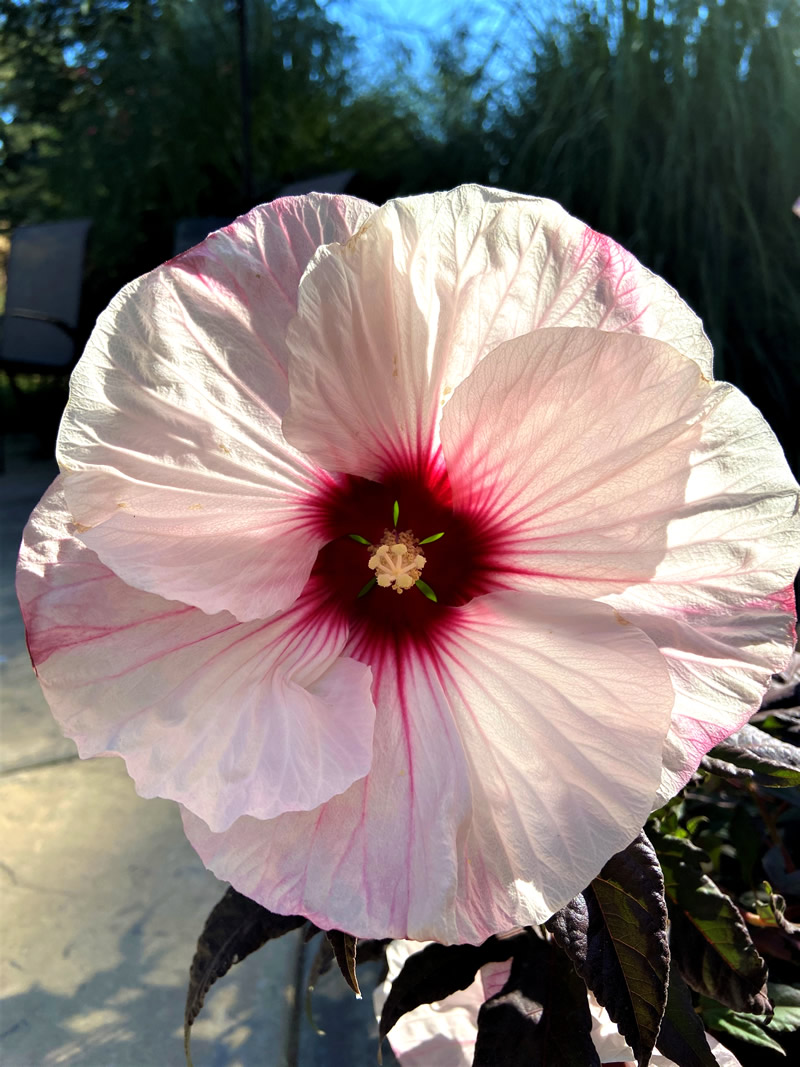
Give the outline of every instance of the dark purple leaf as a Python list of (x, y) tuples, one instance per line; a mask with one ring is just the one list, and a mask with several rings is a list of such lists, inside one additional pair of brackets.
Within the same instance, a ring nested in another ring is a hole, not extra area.
[(527, 940), (519, 944), (515, 953), (509, 978), (502, 991), (483, 1004), (478, 1015), (478, 1030), (473, 1067), (599, 1067), (600, 1060), (591, 1038), (592, 1019), (588, 1004), (585, 986), (566, 957), (553, 942), (547, 942), (529, 932)]
[(441, 1000), (460, 989), (464, 989), (471, 985), (479, 968), (487, 963), (504, 961), (511, 958), (520, 940), (528, 935), (521, 934), (510, 938), (490, 938), (480, 946), (460, 945), (449, 946), (433, 944), (410, 956), (393, 982), (382, 1012), (379, 1034), (381, 1042), (402, 1015), (421, 1005)]
[(212, 984), (235, 964), (259, 949), (268, 941), (280, 937), (307, 922), (303, 916), (284, 916), (273, 913), (230, 887), (208, 916), (191, 965), (184, 1020), (184, 1045), (187, 1062), (191, 1067), (190, 1044), (191, 1027), (203, 1005), (205, 997)]
[(667, 915), (661, 871), (654, 849), (642, 832), (629, 847), (612, 858), (587, 890), (549, 920), (547, 926), (599, 1003), (604, 1006), (633, 1051), (641, 1067), (646, 1067), (653, 1050), (666, 1003), (669, 966), (669, 951), (667, 939)]

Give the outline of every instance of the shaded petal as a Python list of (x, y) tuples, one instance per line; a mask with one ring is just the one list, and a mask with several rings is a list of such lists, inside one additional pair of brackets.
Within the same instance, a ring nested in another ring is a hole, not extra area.
[(242, 620), (263, 618), (293, 602), (305, 583), (322, 540), (310, 526), (304, 507), (320, 483), (321, 472), (284, 440), (279, 424), (288, 403), (286, 327), (295, 310), (299, 278), (320, 242), (345, 240), (374, 209), (358, 200), (316, 194), (260, 206), (189, 251), (124, 288), (101, 317), (74, 375), (57, 448), (69, 506), (86, 544), (128, 584), (214, 612), (226, 609)]
[(500, 346), (458, 388), (444, 410), (441, 432), (455, 510), (473, 516), (494, 532), (493, 568), (511, 586), (592, 598), (651, 578), (665, 557), (670, 522), (683, 511), (692, 454), (700, 439), (699, 419), (720, 395), (693, 363), (662, 342), (632, 335), (614, 335), (589, 328), (539, 330)]
[(541, 922), (583, 888), (610, 857), (633, 839), (651, 809), (661, 770), (661, 753), (673, 699), (666, 668), (652, 642), (633, 626), (621, 626), (610, 607), (588, 601), (497, 592), (450, 611), (435, 651), (402, 650), (402, 658), (377, 665), (377, 715), (373, 766), (367, 778), (313, 812), (284, 815), (270, 822), (241, 818), (225, 834), (214, 834), (190, 813), (183, 813), (187, 834), (209, 868), (247, 895), (280, 913), (302, 913), (324, 928), (336, 927), (363, 937), (408, 936), (450, 943), (476, 942), (515, 926)]
[(779, 598), (762, 604), (719, 606), (714, 610), (687, 610), (682, 616), (647, 614), (626, 610), (624, 617), (647, 634), (661, 651), (669, 671), (675, 693), (675, 705), (663, 755), (664, 765), (658, 799), (659, 804), (674, 796), (687, 782), (707, 752), (746, 723), (759, 706), (772, 674), (784, 668), (795, 642), (794, 616), (787, 613)]
[[(589, 992), (589, 1004), (592, 1017), (592, 1039), (602, 1063), (635, 1063), (635, 1055), (620, 1034), (605, 1008), (599, 1005), (593, 995)], [(740, 1063), (732, 1053), (715, 1039), (712, 1035), (706, 1033), (708, 1045), (720, 1067), (741, 1067)], [(675, 1063), (655, 1049), (650, 1060), (652, 1067), (678, 1067)]]
[(214, 615), (127, 586), (70, 532), (69, 518), (58, 478), (33, 514), (24, 534), (17, 584), (32, 659), (50, 707), (66, 733), (76, 741), (81, 756), (121, 754), (141, 796), (160, 796), (179, 801), (220, 831), (245, 812), (268, 819), (288, 810), (311, 809), (365, 775), (371, 763), (374, 708), (370, 692), (371, 672), (366, 665), (339, 656), (347, 637), (347, 625), (322, 606), (313, 584), (288, 612), (265, 622), (239, 623), (227, 612)]
[[(298, 316), (289, 333), (291, 406), (283, 427), (290, 441), (329, 468), (378, 479), (389, 467), (424, 465), (436, 448), (440, 405), (484, 356), (502, 342), (543, 326), (588, 326), (661, 338), (697, 362), (710, 378), (712, 353), (700, 322), (670, 287), (608, 238), (594, 232), (553, 202), (465, 185), (453, 191), (392, 201), (379, 209), (345, 245), (322, 248), (301, 282)], [(353, 397), (359, 398), (359, 412), (353, 411)]]

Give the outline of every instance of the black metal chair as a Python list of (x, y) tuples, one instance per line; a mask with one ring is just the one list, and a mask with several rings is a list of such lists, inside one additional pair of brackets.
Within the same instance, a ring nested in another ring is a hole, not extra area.
[[(85, 249), (92, 220), (77, 219), (18, 227), (13, 233), (7, 267), (6, 306), (0, 322), (0, 369), (7, 373), (15, 404), (21, 404), (23, 397), (16, 380), (19, 374), (41, 374), (66, 376), (80, 356), (78, 332)], [(0, 470), (3, 470), (3, 455), (0, 451)]]

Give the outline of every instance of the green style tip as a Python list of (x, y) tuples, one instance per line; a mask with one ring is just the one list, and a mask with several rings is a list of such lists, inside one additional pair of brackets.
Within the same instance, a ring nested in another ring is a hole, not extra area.
[(438, 602), (438, 598), (432, 588), (422, 580), (418, 579), (415, 584), (415, 587), (427, 598), (433, 602)]

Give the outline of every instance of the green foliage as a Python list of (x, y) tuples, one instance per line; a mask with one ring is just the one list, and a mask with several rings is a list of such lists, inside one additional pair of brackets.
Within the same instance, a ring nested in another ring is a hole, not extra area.
[(12, 121), (4, 123), (0, 193), (0, 217), (15, 223), (45, 218), (90, 216), (94, 219), (88, 285), (97, 311), (123, 282), (171, 256), (174, 224), (181, 217), (234, 215), (275, 194), (280, 185), (303, 176), (352, 165), (353, 153), (366, 155), (368, 145), (379, 145), (373, 164), (386, 165), (405, 150), (414, 138), (386, 98), (365, 97), (353, 102), (346, 73), (354, 45), (338, 24), (329, 21), (316, 0), (249, 0), (246, 6), (252, 123), (252, 195), (245, 183), (237, 5), (225, 0), (38, 0), (22, 6), (11, 0), (0, 0), (0, 17), (5, 23), (0, 56), (0, 78)]
[(783, 1055), (783, 1048), (767, 1031), (761, 1021), (748, 1014), (733, 1011), (714, 1001), (707, 998), (701, 998), (699, 1009), (706, 1026), (722, 1035), (727, 1035), (755, 1046), (769, 1049)]
[(600, 231), (610, 234), (671, 283), (702, 318), (716, 350), (716, 375), (738, 384), (766, 414), (794, 461), (800, 460), (793, 409), (800, 382), (795, 340), (800, 322), (800, 288), (797, 284), (800, 224), (790, 210), (800, 188), (800, 8), (794, 0), (718, 0), (706, 4), (690, 0), (610, 0), (600, 4), (577, 0), (558, 23), (536, 37), (530, 72), (520, 76), (518, 103), (508, 111), (498, 149), (503, 161), (498, 184), (555, 198)]

